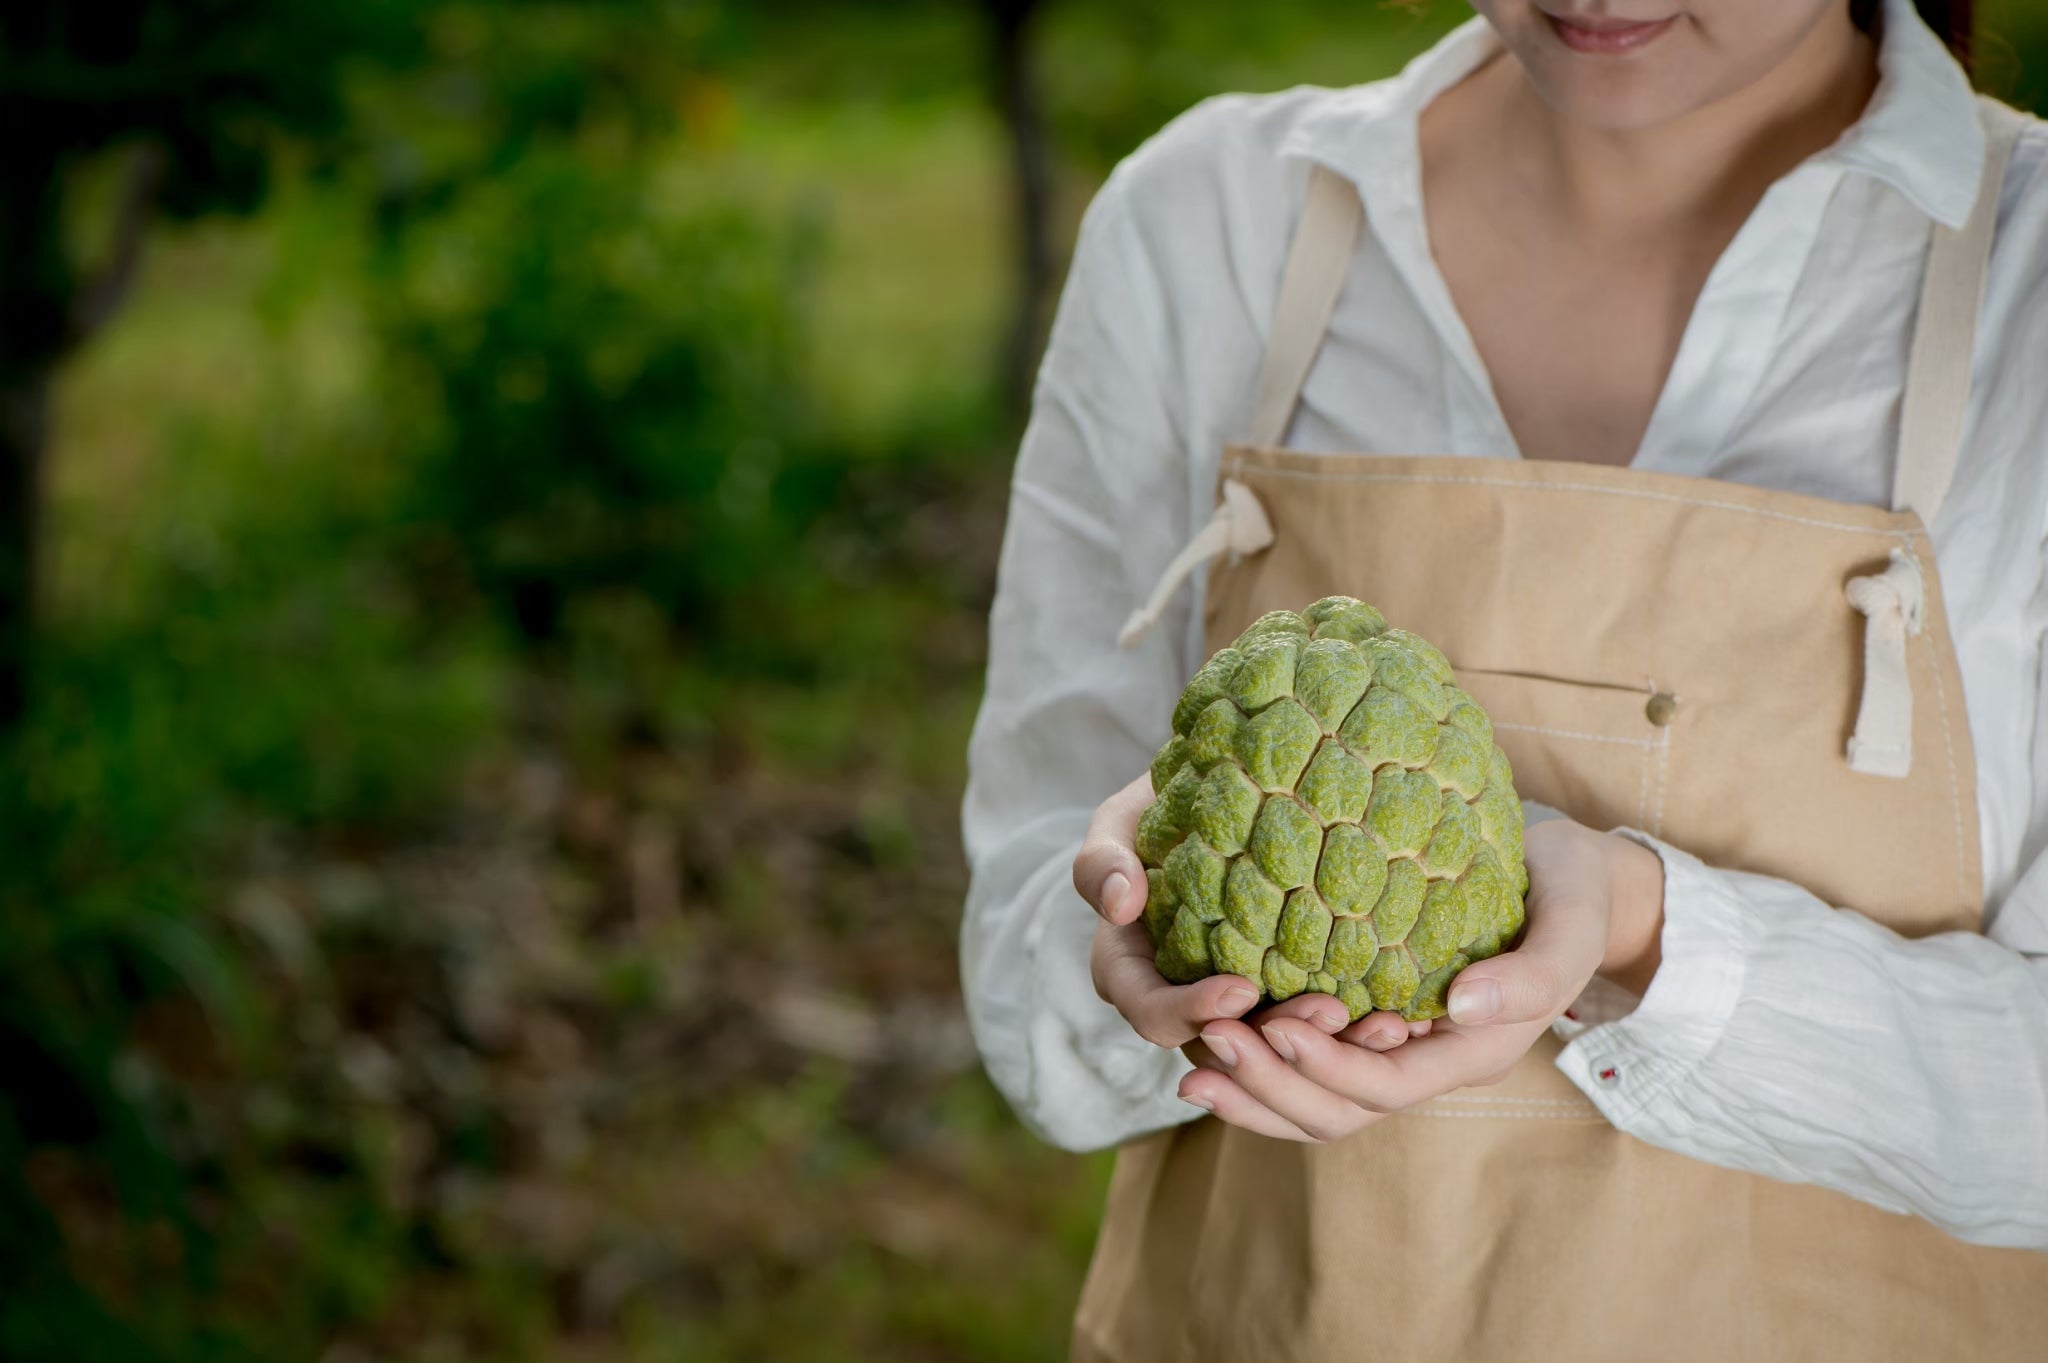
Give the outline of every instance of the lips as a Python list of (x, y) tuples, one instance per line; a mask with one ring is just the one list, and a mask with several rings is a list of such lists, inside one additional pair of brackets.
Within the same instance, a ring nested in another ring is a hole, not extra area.
[(1678, 16), (1652, 21), (1618, 20), (1610, 17), (1582, 16), (1563, 17), (1543, 11), (1545, 19), (1564, 44), (1575, 51), (1597, 55), (1619, 55), (1639, 50), (1675, 26)]

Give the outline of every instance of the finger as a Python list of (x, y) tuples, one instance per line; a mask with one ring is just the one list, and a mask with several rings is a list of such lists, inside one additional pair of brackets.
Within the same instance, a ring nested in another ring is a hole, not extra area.
[(1138, 820), (1153, 798), (1149, 774), (1138, 778), (1097, 807), (1073, 867), (1073, 883), (1082, 897), (1110, 923), (1121, 924), (1136, 920), (1147, 899), (1147, 879), (1133, 845)]
[(1253, 1099), (1228, 1076), (1214, 1069), (1200, 1068), (1183, 1077), (1179, 1089), (1181, 1099), (1208, 1111), (1223, 1121), (1261, 1135), (1306, 1143), (1315, 1143), (1313, 1137)]
[(1245, 1020), (1255, 1025), (1271, 1017), (1292, 1017), (1307, 1021), (1326, 1033), (1338, 1034), (1350, 1026), (1348, 1009), (1342, 1002), (1327, 994), (1306, 993), (1294, 996), (1282, 1002), (1276, 1003)]
[[(1225, 1071), (1250, 1097), (1319, 1141), (1336, 1140), (1365, 1124), (1360, 1106), (1297, 1072), (1272, 1049), (1262, 1034), (1241, 1022), (1212, 1023), (1200, 1036), (1214, 1056), (1213, 1063)], [(1284, 1019), (1268, 1025), (1267, 1034), (1312, 1036), (1324, 1047), (1344, 1050), (1362, 1059), (1378, 1059), (1354, 1047), (1343, 1047), (1311, 1025), (1298, 1020)]]
[(1376, 1010), (1336, 1034), (1340, 1040), (1375, 1051), (1386, 1051), (1400, 1045), (1414, 1035), (1421, 1034), (1414, 1031), (1414, 1026), (1418, 1025), (1426, 1029), (1427, 1023), (1410, 1025), (1396, 1012)]
[[(1297, 1021), (1284, 1019), (1266, 1024), (1261, 1030), (1271, 1049), (1299, 1079), (1356, 1107), (1383, 1114), (1403, 1110), (1435, 1092), (1459, 1085), (1445, 1082), (1432, 1091), (1428, 1085), (1440, 1076), (1433, 1067), (1415, 1065), (1409, 1058), (1423, 1047), (1411, 1041), (1382, 1054), (1323, 1035)], [(1315, 1130), (1292, 1110), (1266, 1097), (1257, 1085), (1247, 1082), (1247, 1090), (1310, 1131)]]
[(1162, 1047), (1182, 1046), (1214, 1020), (1237, 1018), (1255, 1006), (1259, 997), (1257, 987), (1240, 975), (1215, 975), (1188, 985), (1175, 985), (1161, 977), (1154, 963), (1154, 949), (1142, 926), (1134, 923), (1118, 927), (1100, 926), (1091, 965), (1098, 994), (1115, 1008), (1145, 1040)]
[(1408, 1036), (1414, 1038), (1429, 1035), (1432, 1029), (1432, 1019), (1422, 1019), (1407, 1023)]

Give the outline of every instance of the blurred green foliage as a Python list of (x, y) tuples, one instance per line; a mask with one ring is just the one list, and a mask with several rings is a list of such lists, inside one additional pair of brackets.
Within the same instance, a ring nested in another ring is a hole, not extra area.
[[(1002, 140), (985, 92), (990, 60), (976, 7), (962, 3), (400, 2), (341, 9), (135, 3), (120, 10), (127, 38), (67, 64), (22, 59), (92, 7), (8, 14), (6, 107), (84, 118), (63, 177), (63, 275), (98, 250), (124, 151), (152, 129), (179, 153), (178, 208), (254, 210), (158, 230), (135, 305), (63, 375), (50, 466), (52, 523), (35, 707), (7, 743), (0, 793), (0, 1358), (16, 1360), (1039, 1359), (1060, 1353), (1107, 1166), (1038, 1148), (979, 1076), (955, 996), (953, 933), (963, 878), (954, 824), (1011, 443), (993, 388), (1006, 296)], [(1034, 37), (1059, 168), (1062, 233), (1114, 158), (1205, 93), (1380, 76), (1462, 16), (1456, 7), (1134, 2), (1044, 7)], [(2012, 20), (2012, 52), (2048, 51), (2048, 25)]]

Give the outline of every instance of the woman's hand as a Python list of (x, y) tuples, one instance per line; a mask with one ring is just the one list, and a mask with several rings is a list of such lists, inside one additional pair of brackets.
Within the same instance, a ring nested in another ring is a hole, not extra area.
[(1091, 955), (1091, 974), (1098, 994), (1115, 1008), (1145, 1040), (1162, 1047), (1182, 1047), (1213, 1021), (1240, 1018), (1260, 1000), (1259, 986), (1239, 975), (1219, 975), (1176, 987), (1161, 976), (1154, 965), (1155, 950), (1139, 918), (1149, 895), (1146, 874), (1133, 845), (1138, 819), (1154, 799), (1149, 775), (1142, 775), (1098, 806), (1073, 868), (1074, 886), (1100, 915)]
[(1455, 981), (1448, 1000), (1451, 1021), (1383, 1053), (1350, 1043), (1350, 1032), (1336, 1036), (1282, 1007), (1251, 1024), (1219, 1019), (1201, 1030), (1197, 1069), (1182, 1080), (1179, 1096), (1226, 1121), (1272, 1137), (1318, 1142), (1338, 1139), (1386, 1116), (1462, 1087), (1500, 1082), (1556, 1017), (1571, 1005), (1596, 971), (1639, 993), (1655, 972), (1662, 913), (1662, 864), (1653, 851), (1615, 835), (1597, 833), (1567, 819), (1534, 824), (1526, 834), (1526, 858), (1531, 880), (1524, 937), (1516, 949), (1466, 968)]
[[(1260, 1001), (1260, 984), (1238, 975), (1215, 975), (1188, 985), (1173, 985), (1155, 969), (1155, 949), (1139, 919), (1149, 894), (1145, 870), (1133, 846), (1138, 819), (1154, 798), (1149, 775), (1142, 775), (1098, 807), (1073, 868), (1073, 885), (1101, 916), (1091, 954), (1091, 971), (1096, 990), (1147, 1040), (1161, 1047), (1188, 1047), (1210, 1023), (1241, 1018)], [(1376, 1013), (1351, 1025), (1344, 1004), (1326, 995), (1305, 995), (1288, 1001), (1264, 1016), (1292, 1016), (1325, 1033), (1343, 1032), (1359, 1044), (1381, 1047), (1397, 1045), (1412, 1032), (1395, 1013)]]

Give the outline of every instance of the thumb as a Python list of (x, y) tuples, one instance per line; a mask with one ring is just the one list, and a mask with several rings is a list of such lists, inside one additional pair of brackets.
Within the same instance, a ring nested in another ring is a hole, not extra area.
[(1524, 947), (1470, 966), (1455, 978), (1446, 1001), (1450, 1020), (1460, 1025), (1507, 1024), (1550, 1020), (1569, 1006), (1576, 995), (1561, 964), (1542, 952)]

